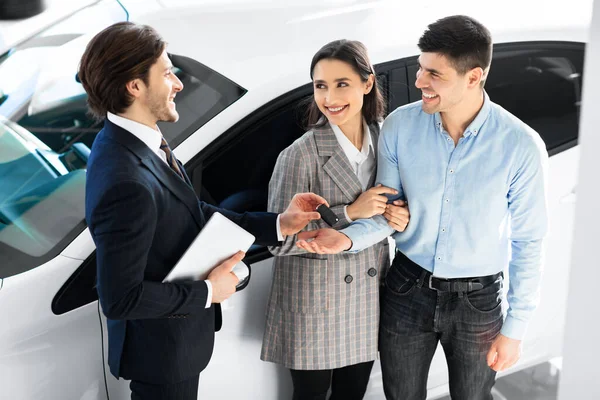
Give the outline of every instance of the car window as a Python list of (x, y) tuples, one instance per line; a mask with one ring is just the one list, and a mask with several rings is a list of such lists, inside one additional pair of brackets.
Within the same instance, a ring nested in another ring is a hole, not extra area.
[[(576, 145), (578, 136), (584, 52), (584, 44), (571, 42), (524, 42), (520, 43), (506, 43), (494, 45), (494, 52), (489, 76), (485, 84), (485, 89), (491, 100), (504, 108), (537, 131), (545, 142), (548, 151), (551, 156)], [(415, 76), (418, 69), (416, 63), (417, 57), (408, 58), (409, 93), (410, 101), (420, 100), (422, 94), (415, 86)]]
[(304, 109), (303, 105), (307, 98), (311, 98), (312, 86), (306, 86), (276, 102), (278, 106), (264, 108), (251, 116), (255, 123), (248, 120), (234, 128), (235, 133), (225, 136), (233, 136), (233, 140), (220, 140), (207, 151), (214, 154), (203, 163), (202, 179), (203, 191), (201, 198), (216, 205), (236, 212), (257, 211), (266, 211), (267, 205), (268, 184), (279, 153), (304, 133), (302, 120)]
[[(0, 279), (18, 274), (36, 267), (55, 257), (78, 235), (85, 229), (85, 170), (93, 142), (102, 125), (87, 114), (86, 95), (75, 76), (81, 49), (89, 38), (78, 34), (68, 35), (62, 32), (60, 39), (44, 40), (36, 37), (4, 55), (0, 60), (0, 86), (9, 89), (0, 101), (0, 219)], [(158, 124), (173, 148), (247, 92), (242, 87), (196, 61), (181, 55), (171, 55), (175, 73), (184, 84), (184, 90), (178, 94), (176, 102), (181, 119), (176, 123)], [(19, 57), (27, 50), (34, 50), (37, 42), (62, 54), (60, 71), (56, 72), (57, 65), (40, 62), (33, 66), (31, 57)], [(21, 69), (24, 73), (14, 85), (14, 76), (3, 72), (10, 71), (17, 75)]]
[(575, 144), (578, 136), (584, 52), (583, 45), (573, 44), (548, 44), (513, 44), (496, 46), (488, 80), (485, 85), (486, 90), (492, 100), (506, 109), (538, 132), (545, 142), (550, 155), (555, 154)]

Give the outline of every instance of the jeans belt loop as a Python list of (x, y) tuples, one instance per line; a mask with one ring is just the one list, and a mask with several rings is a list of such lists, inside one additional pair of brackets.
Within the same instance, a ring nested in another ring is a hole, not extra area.
[(425, 282), (426, 278), (425, 278), (428, 272), (427, 271), (423, 269), (423, 270), (421, 273), (421, 274), (417, 280), (417, 287), (420, 288), (422, 287)]

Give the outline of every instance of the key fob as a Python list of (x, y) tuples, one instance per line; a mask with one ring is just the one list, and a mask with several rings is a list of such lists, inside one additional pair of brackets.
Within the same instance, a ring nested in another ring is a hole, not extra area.
[(339, 220), (338, 218), (333, 211), (324, 204), (320, 204), (316, 209), (317, 212), (321, 215), (321, 219), (322, 219), (330, 226), (332, 226), (336, 224)]

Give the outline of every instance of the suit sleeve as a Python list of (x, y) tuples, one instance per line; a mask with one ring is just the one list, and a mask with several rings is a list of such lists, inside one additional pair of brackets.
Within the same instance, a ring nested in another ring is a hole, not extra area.
[(139, 319), (162, 318), (175, 314), (185, 314), (205, 311), (208, 289), (204, 281), (165, 283), (145, 280), (144, 275), (157, 224), (157, 211), (152, 192), (144, 185), (138, 182), (126, 181), (117, 184), (108, 189), (90, 211), (88, 218), (88, 225), (96, 246), (98, 280), (97, 287), (100, 303), (106, 316), (111, 319)]
[(266, 246), (277, 246), (279, 243), (277, 236), (276, 224), (277, 218), (277, 214), (264, 212), (255, 212), (237, 213), (216, 207), (201, 201), (200, 202), (200, 207), (206, 219), (210, 218), (214, 212), (218, 212), (222, 214), (238, 225), (246, 230), (256, 237), (255, 244)]
[[(303, 154), (302, 147), (296, 143), (282, 151), (278, 157), (269, 185), (268, 206), (268, 210), (277, 213), (283, 212), (293, 197), (297, 193), (306, 192), (311, 190), (310, 173), (306, 160), (310, 160), (311, 157), (307, 154)], [(280, 247), (270, 247), (269, 250), (274, 256), (282, 256), (303, 254), (308, 252), (300, 248), (295, 245), (297, 241), (297, 234), (285, 237)], [(339, 216), (340, 210), (333, 210)]]

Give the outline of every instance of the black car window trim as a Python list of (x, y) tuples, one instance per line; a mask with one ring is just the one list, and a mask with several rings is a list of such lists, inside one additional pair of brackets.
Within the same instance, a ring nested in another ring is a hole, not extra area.
[[(497, 53), (513, 52), (521, 50), (528, 53), (535, 52), (543, 52), (555, 50), (558, 51), (576, 51), (581, 52), (585, 51), (585, 43), (568, 41), (529, 41), (525, 42), (494, 43), (492, 60), (500, 55)], [(415, 74), (417, 64), (418, 56), (406, 58), (407, 71), (409, 80), (409, 88), (411, 95), (410, 102), (418, 100), (414, 97), (417, 90), (414, 85), (416, 80)], [(578, 145), (578, 137), (574, 139), (548, 149), (549, 158), (550, 157), (572, 148)], [(493, 68), (491, 72), (493, 75)]]
[[(219, 92), (223, 97), (221, 101), (213, 106), (208, 112), (203, 114), (198, 118), (188, 127), (181, 132), (174, 138), (169, 141), (170, 147), (175, 148), (203, 126), (245, 95), (247, 90), (235, 82), (214, 70), (195, 60), (185, 56), (174, 54), (168, 54), (174, 66), (197, 79), (207, 86), (211, 86), (214, 90)], [(218, 91), (214, 86), (219, 87)]]

